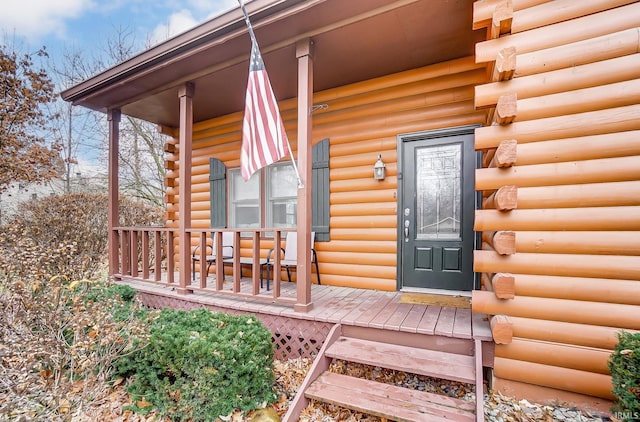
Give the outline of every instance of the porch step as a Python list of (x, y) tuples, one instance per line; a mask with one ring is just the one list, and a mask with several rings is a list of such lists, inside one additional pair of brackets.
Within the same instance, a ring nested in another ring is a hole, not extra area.
[(326, 351), (326, 356), (335, 359), (376, 366), (421, 375), (472, 384), (475, 384), (475, 358), (470, 356), (379, 342), (341, 336)]
[(310, 385), (305, 394), (308, 398), (341, 406), (390, 420), (397, 421), (475, 421), (475, 404), (458, 399), (416, 390), (412, 390), (382, 383), (329, 372), (325, 372)]
[[(407, 421), (484, 421), (483, 398), (482, 345), (479, 339), (468, 340), (474, 345), (463, 353), (459, 349), (448, 351), (427, 349), (429, 345), (440, 348), (438, 341), (428, 341), (420, 335), (411, 338), (394, 336), (391, 332), (380, 330), (368, 331), (345, 329), (338, 323), (329, 333), (319, 353), (284, 417), (283, 422), (297, 421), (301, 412), (312, 399), (351, 409), (363, 413), (378, 416), (384, 420)], [(331, 365), (335, 359), (475, 385), (477, 394), (475, 403), (446, 396), (331, 372)]]

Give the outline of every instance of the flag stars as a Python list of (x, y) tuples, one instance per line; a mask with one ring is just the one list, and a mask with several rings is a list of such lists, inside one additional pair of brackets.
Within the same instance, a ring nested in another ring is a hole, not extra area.
[(264, 67), (263, 61), (259, 50), (256, 44), (253, 43), (252, 50), (250, 67), (250, 71), (262, 70)]
[(293, 158), (283, 121), (279, 111), (277, 101), (272, 88), (246, 11), (241, 3), (242, 11), (245, 17), (252, 43), (248, 80), (245, 101), (245, 109), (242, 127), (242, 146), (240, 156), (240, 165), (243, 178), (247, 182), (255, 172), (262, 168), (280, 160), (288, 153), (292, 156), (292, 162), (297, 173), (299, 186), (301, 182)]

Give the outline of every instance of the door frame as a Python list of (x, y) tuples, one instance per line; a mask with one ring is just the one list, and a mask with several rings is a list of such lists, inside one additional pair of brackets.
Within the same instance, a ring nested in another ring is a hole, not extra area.
[[(461, 126), (406, 133), (397, 135), (397, 185), (396, 190), (397, 230), (396, 291), (402, 290), (402, 272), (404, 256), (402, 252), (403, 226), (403, 216), (401, 210), (403, 202), (403, 191), (402, 187), (403, 179), (403, 153), (402, 146), (404, 142), (442, 138), (463, 135), (475, 135), (475, 129), (483, 126), (479, 124)], [(482, 201), (482, 196), (481, 192), (477, 191), (474, 185), (474, 210), (478, 210)], [(473, 246), (476, 251), (480, 245), (481, 237), (481, 232), (474, 232)], [(479, 289), (480, 278), (478, 273), (473, 271), (473, 290)], [(454, 291), (435, 289), (418, 289), (433, 293), (446, 294), (459, 291)], [(476, 151), (476, 170), (481, 166), (481, 154)]]

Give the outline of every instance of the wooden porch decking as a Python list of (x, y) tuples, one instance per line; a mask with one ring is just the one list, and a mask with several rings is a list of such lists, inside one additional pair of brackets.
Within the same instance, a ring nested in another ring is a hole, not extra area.
[[(249, 278), (243, 278), (240, 292), (247, 293), (247, 297), (240, 297), (223, 294), (227, 289), (230, 293), (234, 283), (225, 280), (223, 292), (217, 292), (207, 289), (202, 289), (195, 282), (187, 287), (194, 289), (193, 293), (184, 295), (176, 292), (177, 284), (155, 284), (124, 278), (120, 281), (127, 284), (142, 292), (232, 311), (246, 312), (332, 324), (339, 323), (343, 325), (463, 339), (477, 338), (488, 342), (492, 341), (489, 323), (483, 315), (473, 314), (470, 309), (454, 308), (405, 303), (401, 303), (402, 292), (390, 292), (312, 284), (312, 294), (313, 309), (308, 312), (295, 312), (291, 306), (271, 301), (272, 291), (267, 291), (266, 286), (260, 289), (260, 294), (250, 297), (252, 286)], [(280, 297), (296, 298), (296, 283), (281, 281)], [(215, 285), (215, 277), (208, 277), (207, 287)]]

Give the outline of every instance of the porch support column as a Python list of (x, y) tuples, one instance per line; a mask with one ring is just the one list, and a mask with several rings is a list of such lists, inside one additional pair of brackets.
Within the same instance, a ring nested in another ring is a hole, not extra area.
[(119, 226), (119, 125), (121, 117), (121, 113), (120, 109), (111, 109), (107, 112), (109, 140), (108, 161), (108, 240), (109, 262), (109, 276), (119, 273), (119, 247), (118, 243), (119, 239), (117, 235), (114, 231), (114, 228)]
[(297, 302), (294, 306), (294, 310), (300, 312), (306, 312), (314, 308), (311, 299), (311, 240), (312, 212), (312, 154), (311, 137), (312, 131), (311, 110), (313, 98), (313, 67), (311, 47), (312, 43), (310, 39), (303, 39), (296, 44), (296, 57), (298, 61), (298, 129), (297, 141), (298, 169), (304, 186), (298, 189), (297, 204)]
[(190, 292), (186, 289), (187, 284), (191, 279), (191, 268), (190, 264), (191, 254), (191, 235), (187, 230), (191, 228), (191, 179), (192, 157), (193, 104), (192, 99), (194, 92), (194, 87), (193, 83), (185, 83), (179, 90), (178, 94), (180, 106), (179, 141), (179, 204), (178, 208), (179, 230), (178, 234), (179, 244), (179, 287), (176, 292), (179, 294), (186, 294)]

